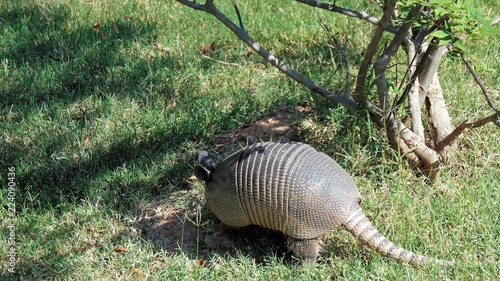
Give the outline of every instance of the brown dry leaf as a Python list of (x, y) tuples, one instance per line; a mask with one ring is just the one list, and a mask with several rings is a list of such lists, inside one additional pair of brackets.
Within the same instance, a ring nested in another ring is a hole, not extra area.
[(213, 53), (217, 48), (217, 44), (216, 46), (215, 42), (212, 42), (209, 46), (204, 44), (201, 47), (199, 51), (200, 54), (208, 54)]
[(176, 101), (174, 101), (172, 102), (168, 104), (167, 104), (166, 108), (168, 109), (175, 108), (177, 105)]
[(56, 245), (55, 250), (59, 255), (63, 255), (63, 253), (61, 249), (57, 246)]
[(202, 260), (204, 259), (199, 259), (197, 262), (198, 266), (206, 268), (208, 267), (208, 261)]
[(264, 69), (266, 68), (266, 65), (262, 63), (257, 63), (256, 66), (257, 68)]
[(87, 136), (83, 143), (83, 147), (87, 146), (91, 141), (91, 138), (88, 136)]
[(252, 52), (254, 51), (250, 50), (243, 56), (246, 58), (247, 58), (251, 55), (254, 53)]
[(205, 54), (213, 52), (209, 49), (209, 47), (205, 45), (204, 45), (200, 48), (200, 54)]
[(117, 247), (113, 250), (116, 252), (121, 253), (125, 253), (129, 251), (127, 248), (121, 247)]

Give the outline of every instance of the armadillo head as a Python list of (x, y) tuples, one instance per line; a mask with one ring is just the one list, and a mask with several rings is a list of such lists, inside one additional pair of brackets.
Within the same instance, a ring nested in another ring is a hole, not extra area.
[(239, 155), (236, 153), (229, 157), (227, 161), (222, 161), (217, 165), (210, 154), (205, 151), (200, 151), (198, 158), (199, 164), (194, 168), (194, 173), (197, 178), (206, 182), (205, 194), (209, 208), (224, 224), (236, 227), (249, 225), (250, 222), (243, 209), (236, 190), (234, 175), (234, 167), (237, 163), (234, 158)]
[(204, 181), (208, 183), (211, 179), (211, 174), (215, 170), (216, 166), (215, 162), (210, 154), (206, 151), (200, 151), (198, 158), (199, 165), (196, 166), (194, 172), (195, 176), (199, 179)]

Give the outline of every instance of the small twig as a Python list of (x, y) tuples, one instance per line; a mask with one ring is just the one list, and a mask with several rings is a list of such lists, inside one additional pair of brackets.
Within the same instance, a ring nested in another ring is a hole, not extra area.
[(343, 66), (346, 73), (345, 82), (344, 95), (348, 95), (349, 89), (349, 75), (350, 77), (349, 68), (347, 57), (342, 47), (327, 25), (326, 24), (326, 23), (318, 12), (314, 6), (313, 8), (314, 10), (319, 19), (322, 26), (326, 32), (327, 32), (334, 44), (340, 54), (341, 60), (342, 61), (341, 65)]
[(425, 63), (434, 49), (429, 46), (426, 51), (421, 57), (420, 55), (420, 59), (418, 62), (416, 68), (407, 85), (403, 93), (399, 99), (397, 101), (394, 107), (394, 110), (396, 110), (403, 104), (407, 97), (416, 80), (420, 75), (423, 72)]
[(489, 95), (488, 90), (482, 81), (478, 74), (473, 67), (470, 62), (465, 55), (466, 54), (461, 54), (462, 61), (464, 62), (466, 66), (469, 71), (473, 76), (477, 84), (478, 84), (482, 91), (489, 106), (498, 114), (500, 114), (500, 110), (499, 109), (495, 104)]
[(440, 153), (444, 148), (452, 143), (465, 129), (470, 128), (476, 128), (485, 125), (490, 122), (493, 122), (496, 126), (500, 127), (500, 118), (499, 113), (495, 113), (491, 115), (478, 120), (474, 122), (470, 122), (468, 119), (459, 124), (450, 134), (437, 144), (436, 148), (436, 152)]
[(397, 1), (393, 0), (390, 0), (387, 2), (387, 6), (374, 34), (371, 41), (368, 46), (363, 60), (360, 66), (358, 73), (355, 90), (353, 94), (353, 98), (358, 102), (364, 99), (364, 92), (366, 77), (373, 58), (377, 50), (381, 40), (383, 34), (392, 17), (393, 11), (395, 9)]
[(240, 27), (243, 30), (245, 30), (241, 16), (240, 12), (239, 11), (238, 7), (235, 0), (232, 0), (232, 3), (234, 7), (239, 21)]
[(386, 112), (391, 109), (390, 99), (388, 94), (388, 90), (387, 81), (385, 76), (385, 72), (388, 67), (390, 61), (397, 51), (403, 42), (407, 34), (413, 23), (412, 21), (407, 21), (399, 28), (393, 39), (384, 53), (375, 60), (374, 65), (376, 76), (377, 90), (379, 94), (379, 101), (383, 111)]
[(237, 25), (232, 21), (216, 7), (212, 0), (207, 0), (204, 6), (185, 0), (176, 0), (190, 7), (195, 7), (199, 10), (201, 10), (213, 15), (216, 18), (228, 28), (240, 39), (267, 61), (294, 80), (305, 86), (312, 91), (326, 98), (331, 101), (345, 106), (352, 109), (358, 109), (359, 105), (358, 103), (347, 96), (336, 94), (327, 90), (316, 83), (290, 67), (273, 55), (252, 38), (248, 33)]
[[(357, 18), (365, 20), (375, 25), (380, 25), (380, 21), (375, 17), (367, 13), (340, 7), (335, 4), (330, 4), (319, 1), (311, 0), (295, 0), (296, 1), (308, 5), (326, 10), (342, 14), (348, 16)], [(390, 25), (386, 25), (385, 27), (388, 32), (392, 33), (396, 33), (397, 27)]]
[(176, 0), (182, 4), (187, 6), (196, 10), (205, 11), (207, 10), (207, 4), (210, 2), (214, 2), (212, 1), (206, 1), (206, 5), (198, 4), (194, 1), (182, 0)]

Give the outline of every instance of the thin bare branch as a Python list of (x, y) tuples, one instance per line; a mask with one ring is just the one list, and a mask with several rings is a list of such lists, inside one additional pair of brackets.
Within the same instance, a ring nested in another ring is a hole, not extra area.
[(387, 1), (387, 5), (383, 15), (376, 29), (371, 41), (368, 46), (363, 60), (360, 66), (358, 73), (355, 90), (353, 94), (353, 99), (359, 102), (363, 100), (363, 96), (365, 85), (366, 77), (373, 58), (377, 50), (386, 27), (391, 19), (394, 10), (396, 6), (397, 1), (393, 0)]
[(346, 72), (345, 81), (344, 91), (344, 95), (348, 95), (349, 91), (349, 78), (350, 74), (349, 71), (349, 67), (347, 57), (342, 47), (327, 25), (326, 24), (326, 23), (318, 12), (314, 6), (313, 8), (314, 10), (319, 19), (321, 24), (325, 31), (326, 31), (333, 42), (340, 55), (341, 59), (341, 64)]
[(374, 66), (376, 77), (377, 90), (379, 95), (379, 102), (384, 112), (385, 113), (391, 109), (390, 99), (388, 94), (388, 90), (387, 81), (385, 76), (385, 72), (391, 59), (397, 51), (399, 47), (403, 42), (407, 34), (413, 23), (412, 21), (407, 21), (399, 28), (396, 34), (386, 50), (385, 50), (383, 54), (376, 59), (374, 63)]
[(177, 1), (184, 5), (185, 5), (196, 10), (205, 11), (206, 11), (207, 6), (208, 2), (214, 3), (212, 2), (214, 1), (206, 1), (206, 3), (205, 5), (199, 4), (194, 1), (182, 0), (175, 0)]
[[(411, 124), (411, 130), (419, 137), (422, 142), (425, 138), (424, 127), (423, 127), (421, 106), (419, 94), (419, 88), (420, 90), (418, 79), (411, 80), (411, 76), (412, 77), (416, 77), (415, 72), (417, 68), (418, 56), (417, 49), (415, 45), (414, 41), (409, 38), (405, 38), (404, 44), (406, 48), (408, 63), (407, 71), (406, 71), (401, 83), (406, 80), (406, 77), (409, 76), (411, 81), (407, 81), (408, 84), (405, 86), (405, 90), (408, 89), (408, 92), (404, 93), (402, 97), (397, 101), (392, 110), (397, 113), (399, 107), (408, 96), (409, 113), (412, 121)], [(398, 89), (398, 90), (403, 88), (403, 85), (401, 84)], [(408, 86), (411, 88), (406, 88)]]
[[(380, 25), (380, 20), (375, 17), (367, 13), (340, 7), (334, 4), (330, 4), (319, 1), (311, 0), (295, 0), (296, 1), (308, 5), (322, 9), (342, 14), (348, 16), (357, 18), (365, 20), (375, 25)], [(397, 31), (397, 27), (390, 25), (385, 26), (387, 32), (394, 33)]]
[(482, 81), (478, 74), (473, 67), (470, 62), (464, 54), (461, 54), (461, 57), (466, 66), (469, 71), (473, 76), (476, 82), (480, 87), (482, 91), (489, 106), (498, 114), (500, 114), (500, 110), (495, 104), (489, 95), (488, 90)]
[[(395, 106), (395, 110), (401, 106), (407, 98), (410, 91), (413, 87), (416, 82), (416, 79), (420, 77), (426, 68), (429, 64), (427, 61), (432, 57), (434, 57), (434, 53), (439, 49), (437, 45), (431, 44), (426, 50), (424, 54), (420, 56), (416, 68), (407, 85), (404, 92), (401, 96), (397, 101)], [(426, 85), (420, 85), (425, 83), (419, 81), (419, 88), (427, 88), (430, 83), (431, 79), (426, 79)], [(433, 70), (435, 71), (438, 69), (436, 68)], [(430, 74), (429, 70), (426, 71)], [(422, 102), (422, 98), (420, 102)], [(443, 47), (446, 48), (446, 46)]]
[(497, 126), (500, 127), (500, 113), (494, 113), (494, 114), (478, 120), (474, 122), (470, 122), (469, 120), (465, 120), (461, 123), (445, 138), (436, 145), (436, 151), (439, 153), (446, 147), (452, 143), (458, 136), (460, 136), (463, 131), (468, 128), (475, 128), (480, 127), (489, 123), (492, 122)]
[(334, 102), (345, 106), (352, 109), (357, 110), (359, 106), (359, 104), (347, 96), (335, 94), (327, 90), (308, 78), (293, 69), (270, 53), (252, 38), (248, 33), (233, 22), (222, 13), (217, 8), (212, 1), (206, 1), (205, 5), (201, 5), (185, 0), (176, 0), (183, 4), (187, 3), (186, 5), (190, 7), (194, 6), (201, 10), (211, 14), (232, 31), (238, 37), (267, 61), (294, 80), (302, 84), (312, 91)]
[(239, 9), (235, 0), (232, 0), (232, 3), (233, 5), (238, 18), (240, 26), (241, 29), (245, 30), (242, 19), (241, 15), (239, 11)]

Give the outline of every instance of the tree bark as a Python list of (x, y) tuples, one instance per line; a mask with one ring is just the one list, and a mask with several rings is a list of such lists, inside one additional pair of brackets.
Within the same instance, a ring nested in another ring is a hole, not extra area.
[[(434, 75), (432, 82), (429, 86), (427, 92), (427, 98), (426, 102), (427, 106), (427, 109), (432, 127), (433, 134), (432, 139), (432, 148), (437, 149), (439, 144), (453, 131), (454, 127), (452, 124), (452, 120), (448, 112), (446, 104), (444, 98), (442, 89), (439, 80), (437, 72)], [(448, 157), (448, 153), (452, 148), (452, 146), (448, 146), (440, 152), (441, 161), (445, 161)]]

